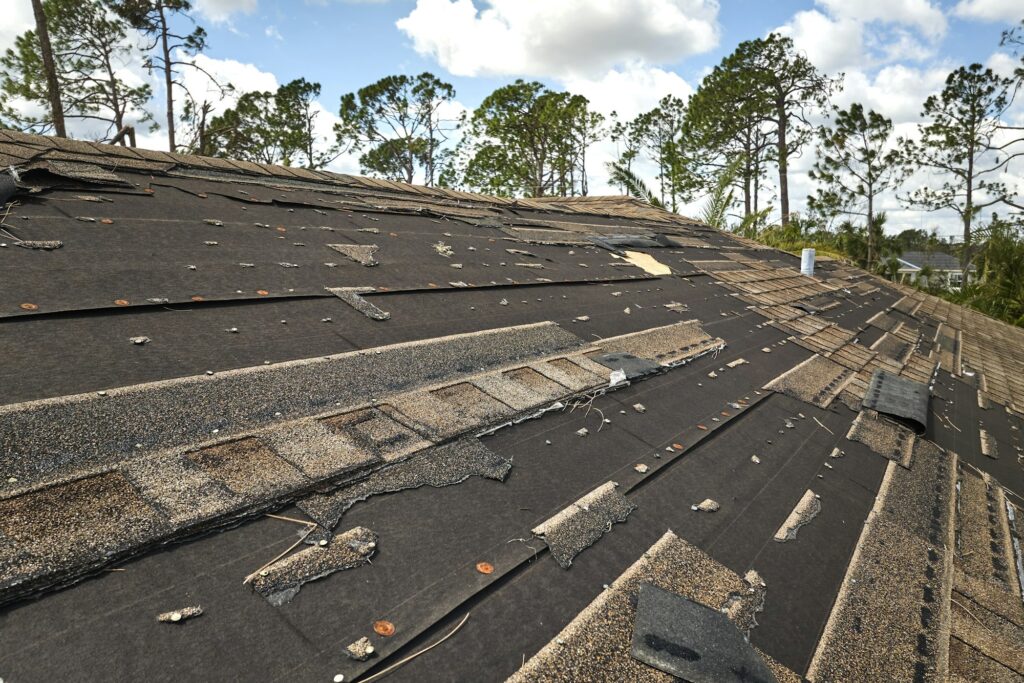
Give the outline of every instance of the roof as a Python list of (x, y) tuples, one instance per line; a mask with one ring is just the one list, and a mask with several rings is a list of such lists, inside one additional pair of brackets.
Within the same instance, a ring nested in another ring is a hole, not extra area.
[(1024, 674), (1024, 603), (1021, 599), (1024, 381), (1024, 330), (837, 262), (819, 263), (815, 278), (800, 276), (796, 257), (625, 198), (505, 199), (347, 176), (0, 132), (0, 163), (18, 176), (3, 218), (0, 294), (0, 636), (0, 675), (9, 680), (253, 678), (296, 681), (364, 680), (383, 672), (392, 680), (668, 680), (668, 670), (699, 681), (748, 672), (759, 680), (1015, 680)]
[(922, 251), (908, 251), (903, 253), (899, 256), (899, 260), (911, 268), (916, 270), (926, 266), (938, 271), (959, 271), (962, 269), (959, 259), (951, 255), (942, 252), (930, 251), (926, 252)]

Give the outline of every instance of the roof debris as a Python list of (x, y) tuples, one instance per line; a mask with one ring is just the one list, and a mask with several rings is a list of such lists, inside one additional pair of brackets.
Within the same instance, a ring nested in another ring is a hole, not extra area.
[(203, 609), (199, 606), (188, 606), (180, 609), (162, 613), (157, 616), (157, 620), (164, 623), (179, 623), (189, 619), (203, 615)]

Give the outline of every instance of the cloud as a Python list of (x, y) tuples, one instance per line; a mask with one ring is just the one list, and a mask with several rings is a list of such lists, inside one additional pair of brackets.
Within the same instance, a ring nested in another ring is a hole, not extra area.
[(859, 21), (851, 19), (833, 19), (816, 10), (797, 12), (788, 23), (776, 30), (778, 33), (791, 37), (797, 50), (803, 52), (813, 64), (823, 71), (831, 73), (844, 70), (849, 67), (863, 62), (864, 53), (863, 25)]
[(455, 76), (514, 75), (541, 77), (596, 76), (619, 64), (641, 60), (651, 63), (669, 63), (713, 49), (718, 43), (717, 3), (712, 0), (606, 0), (598, 4), (587, 0), (480, 0), (480, 10), (473, 0), (418, 0), (415, 8), (395, 25), (412, 40), (414, 49), (422, 55), (430, 57)]
[(235, 14), (251, 14), (257, 7), (258, 0), (195, 0), (194, 10), (213, 23), (227, 23)]
[(1019, 0), (960, 0), (953, 10), (953, 14), (961, 18), (991, 22), (1010, 22), (1015, 23), (1021, 20), (1024, 15)]
[(607, 115), (615, 111), (624, 119), (630, 119), (655, 107), (660, 99), (670, 93), (686, 101), (695, 89), (676, 73), (655, 67), (647, 67), (637, 62), (622, 69), (611, 69), (599, 78), (569, 77), (561, 82), (569, 92), (585, 96), (591, 102), (591, 108)]
[(35, 22), (30, 2), (16, 2), (5, 8), (4, 13), (4, 21), (0, 23), (0, 54), (14, 46), (15, 38), (25, 32), (35, 28)]
[[(197, 101), (202, 102), (206, 98), (213, 106), (213, 114), (217, 115), (237, 104), (237, 98), (246, 92), (276, 90), (279, 84), (274, 74), (262, 70), (250, 63), (243, 63), (235, 60), (210, 58), (204, 54), (197, 55), (194, 60), (179, 52), (178, 59), (193, 61), (199, 69), (185, 68), (181, 70), (182, 83)], [(235, 89), (232, 95), (222, 96), (216, 83), (223, 85), (231, 84)]]
[(947, 27), (946, 19), (940, 7), (927, 0), (858, 0), (854, 3), (847, 0), (818, 0), (818, 4), (827, 9), (831, 15), (840, 18), (851, 19), (865, 23), (870, 22), (880, 22), (890, 24), (898, 24), (914, 28), (931, 38), (939, 38), (945, 34)]

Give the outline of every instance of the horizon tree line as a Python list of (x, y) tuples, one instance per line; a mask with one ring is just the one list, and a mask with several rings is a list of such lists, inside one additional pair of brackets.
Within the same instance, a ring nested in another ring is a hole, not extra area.
[[(455, 88), (432, 74), (387, 76), (339, 99), (336, 124), (328, 131), (317, 121), (325, 111), (319, 100), (322, 85), (299, 77), (273, 90), (238, 93), (231, 107), (221, 112), (218, 101), (236, 94), (232, 86), (206, 74), (214, 93), (191, 93), (183, 82), (187, 70), (204, 71), (195, 58), (208, 48), (206, 31), (193, 21), (189, 0), (32, 0), (37, 27), (22, 34), (0, 59), (0, 126), (65, 136), (69, 121), (89, 126), (97, 139), (122, 141), (128, 121), (166, 130), (168, 150), (322, 169), (343, 154), (357, 154), (362, 172), (394, 180), (455, 187), (508, 196), (588, 195), (588, 151), (600, 140), (615, 143), (618, 156), (608, 170), (611, 182), (626, 192), (674, 211), (702, 196), (708, 201), (705, 213), (723, 227), (735, 216), (733, 228), (752, 235), (765, 228), (777, 200), (780, 225), (785, 229), (798, 219), (790, 205), (790, 163), (811, 146), (816, 156), (808, 177), (817, 185), (807, 198), (808, 216), (828, 227), (842, 218), (863, 223), (867, 267), (878, 263), (881, 232), (877, 198), (893, 191), (906, 208), (954, 212), (962, 221), (962, 258), (969, 258), (975, 225), (983, 214), (1002, 208), (1018, 218), (1024, 207), (1002, 177), (1013, 159), (1024, 155), (1024, 129), (1006, 124), (1005, 116), (1024, 82), (1024, 65), (1006, 78), (976, 63), (951, 71), (941, 92), (925, 99), (916, 137), (895, 137), (892, 120), (856, 101), (841, 110), (830, 99), (843, 88), (843, 75), (826, 76), (783, 35), (743, 41), (704, 78), (688, 101), (667, 94), (654, 108), (628, 120), (594, 111), (585, 97), (521, 80), (497, 88), (472, 111), (454, 115)], [(133, 82), (126, 68), (133, 60), (163, 82), (164, 110), (159, 122), (147, 109), (155, 97), (148, 83)], [(1019, 55), (1024, 27), (1004, 32), (1001, 43)], [(636, 172), (641, 166), (655, 169), (655, 187), (648, 190)], [(909, 187), (915, 173), (927, 173), (929, 182)]]

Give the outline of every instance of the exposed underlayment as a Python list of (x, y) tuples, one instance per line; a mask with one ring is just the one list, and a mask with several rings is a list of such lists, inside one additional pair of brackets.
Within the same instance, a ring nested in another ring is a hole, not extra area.
[(774, 540), (781, 542), (789, 541), (795, 539), (800, 528), (807, 524), (817, 516), (821, 509), (821, 503), (818, 496), (809, 488), (801, 498), (788, 517), (775, 534)]
[(953, 511), (956, 464), (955, 454), (935, 453), (917, 458), (909, 471), (890, 462), (882, 486), (865, 526), (807, 676), (812, 681), (857, 680), (945, 681), (949, 665), (949, 598), (952, 582)]
[[(357, 680), (405, 662), (394, 676), (414, 680), (502, 680), (528, 660), (516, 680), (670, 680), (669, 668), (692, 680), (764, 679), (791, 680), (1024, 680), (1023, 528), (1024, 331), (825, 257), (804, 277), (794, 256), (625, 197), (501, 198), (356, 176), (1, 132), (0, 186), (5, 239), (0, 248), (0, 335), (7, 343), (0, 379), (0, 673), (5, 680), (188, 679)], [(875, 376), (911, 380), (931, 392), (921, 435), (871, 410)], [(636, 610), (645, 581), (664, 599)], [(628, 568), (669, 527), (694, 545), (669, 534)], [(550, 548), (529, 535), (540, 523)]]
[(625, 522), (628, 515), (637, 508), (618, 491), (616, 482), (607, 482), (581, 498), (565, 509), (531, 530), (533, 534), (544, 539), (554, 558), (563, 569), (569, 569), (575, 556), (594, 543), (616, 523)]
[(376, 534), (362, 527), (356, 527), (331, 539), (288, 556), (258, 571), (251, 579), (252, 588), (277, 607), (288, 602), (296, 595), (305, 583), (328, 576), (336, 572), (367, 564), (375, 552), (378, 539)]
[[(0, 407), (0, 439), (3, 457), (11, 463), (5, 473), (25, 485), (44, 480), (54, 472), (108, 465), (145, 452), (173, 447), (321, 412), (330, 407), (363, 404), (379, 397), (459, 377), (469, 371), (478, 372), (581, 347), (581, 340), (553, 323), (516, 327), (382, 347), (369, 352), (361, 351), (115, 389), (101, 392)], [(64, 426), (58, 431), (51, 429), (54, 423)]]
[[(676, 679), (631, 657), (631, 647), (637, 600), (641, 585), (650, 584), (716, 610), (724, 610), (742, 632), (754, 626), (754, 616), (763, 601), (763, 586), (753, 586), (695, 547), (668, 531), (646, 552), (508, 680), (512, 683), (568, 681), (670, 681)], [(780, 683), (798, 682), (800, 677), (765, 656), (765, 662)]]
[(479, 476), (503, 482), (511, 469), (511, 463), (492, 452), (476, 439), (468, 438), (424, 450), (412, 458), (376, 471), (364, 479), (330, 494), (314, 494), (300, 501), (297, 505), (324, 529), (333, 529), (347, 510), (357, 503), (373, 496), (424, 486), (442, 487), (457, 484), (473, 476)]

